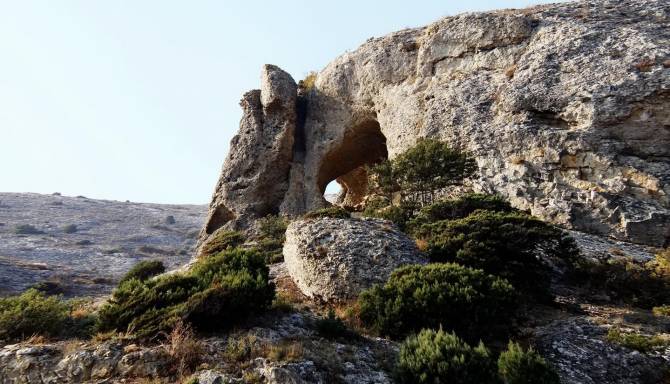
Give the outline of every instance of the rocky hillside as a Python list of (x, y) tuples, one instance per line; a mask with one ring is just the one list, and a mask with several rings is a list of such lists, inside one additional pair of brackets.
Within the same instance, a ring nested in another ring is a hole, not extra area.
[[(112, 281), (141, 258), (161, 258), (172, 268), (188, 260), (197, 238), (197, 257), (177, 273), (161, 274), (161, 267), (149, 262), (125, 276), (107, 302), (67, 300), (30, 291), (0, 302), (0, 383), (161, 382), (190, 383), (414, 383), (418, 382), (588, 384), (656, 384), (670, 381), (670, 123), (670, 4), (665, 0), (594, 0), (447, 17), (422, 28), (408, 29), (370, 40), (299, 83), (277, 66), (263, 66), (260, 89), (247, 92), (242, 99), (243, 116), (205, 217), (205, 207), (122, 203), (56, 196), (4, 194), (0, 210), (0, 279), (13, 293), (45, 278), (66, 282), (72, 293), (108, 292)], [(392, 184), (418, 175), (429, 182), (454, 177), (451, 190), (418, 189), (379, 191), (366, 166), (382, 163), (394, 168), (398, 159), (411, 159), (413, 172), (390, 172)], [(449, 176), (456, 154), (474, 166), (472, 175)], [(343, 188), (338, 197), (323, 196), (327, 185), (335, 179)]]
[(467, 187), (476, 191), (503, 195), (516, 207), (561, 226), (660, 247), (670, 242), (670, 95), (670, 29), (668, 25), (670, 5), (666, 0), (597, 0), (539, 6), (526, 9), (467, 14), (444, 18), (424, 27), (404, 30), (369, 40), (354, 51), (343, 54), (300, 85), (279, 67), (268, 65), (263, 68), (260, 89), (247, 92), (241, 102), (244, 112), (238, 135), (234, 137), (210, 209), (201, 241), (221, 227), (232, 228), (247, 227), (252, 219), (272, 213), (298, 214), (327, 205), (323, 195), (326, 185), (336, 179), (346, 191), (345, 202), (361, 203), (366, 190), (364, 166), (387, 156), (392, 158), (425, 137), (442, 139), (475, 155), (480, 176)]
[(110, 292), (120, 276), (141, 259), (162, 259), (168, 268), (180, 266), (190, 259), (198, 230), (204, 221), (205, 207), (196, 205), (161, 205), (88, 199), (84, 197), (69, 197), (58, 195), (44, 195), (29, 193), (0, 193), (0, 295), (17, 293), (36, 283), (47, 282), (55, 289), (69, 296), (106, 294)]

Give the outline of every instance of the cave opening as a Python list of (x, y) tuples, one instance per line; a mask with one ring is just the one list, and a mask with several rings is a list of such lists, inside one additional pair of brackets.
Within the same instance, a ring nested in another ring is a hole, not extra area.
[(346, 132), (343, 141), (325, 156), (322, 161), (317, 182), (322, 194), (330, 195), (337, 188), (330, 184), (334, 181), (340, 186), (340, 190), (334, 203), (343, 207), (356, 210), (361, 208), (368, 189), (367, 181), (368, 179), (366, 166), (380, 162), (388, 157), (386, 138), (381, 131), (379, 123), (373, 119), (367, 119)]

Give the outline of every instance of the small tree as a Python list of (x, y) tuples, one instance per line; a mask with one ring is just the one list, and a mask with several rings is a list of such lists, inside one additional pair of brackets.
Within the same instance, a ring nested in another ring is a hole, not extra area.
[(382, 162), (370, 168), (371, 179), (370, 183), (377, 192), (386, 196), (399, 191), (403, 194), (403, 199), (415, 202), (422, 206), (433, 201), (436, 193), (440, 190), (448, 187), (462, 185), (463, 181), (473, 175), (477, 169), (474, 159), (468, 154), (457, 149), (452, 148), (446, 143), (431, 139), (422, 139), (414, 146), (392, 160)]

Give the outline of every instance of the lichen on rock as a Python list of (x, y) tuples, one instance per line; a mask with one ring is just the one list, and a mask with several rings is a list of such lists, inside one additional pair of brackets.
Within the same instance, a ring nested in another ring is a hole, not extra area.
[(288, 226), (283, 253), (287, 270), (301, 291), (310, 298), (325, 301), (351, 300), (357, 298), (360, 292), (376, 284), (384, 283), (393, 270), (403, 265), (426, 262), (425, 258), (421, 256), (414, 242), (403, 233), (391, 222), (379, 219), (360, 219), (321, 218), (295, 221)]

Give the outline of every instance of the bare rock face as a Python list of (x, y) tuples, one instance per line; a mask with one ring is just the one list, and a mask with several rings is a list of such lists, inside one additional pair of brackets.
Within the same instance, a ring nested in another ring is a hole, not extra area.
[(243, 97), (240, 104), (244, 111), (238, 134), (232, 139), (228, 156), (225, 161), (222, 172), (213, 196), (205, 226), (200, 235), (200, 243), (219, 228), (234, 229), (248, 226), (250, 219), (278, 213), (280, 205), (288, 188), (288, 179), (293, 153), (294, 134), (296, 125), (296, 115), (297, 85), (289, 74), (275, 66), (264, 65), (261, 78), (262, 89), (247, 92)]
[(376, 283), (384, 283), (393, 271), (401, 265), (426, 262), (421, 256), (413, 241), (388, 221), (377, 219), (348, 219), (322, 218), (293, 221), (288, 227), (283, 251), (286, 267), (289, 274), (299, 288), (306, 296), (326, 301), (333, 301), (356, 298), (360, 292)]
[(222, 225), (244, 227), (252, 218), (272, 212), (294, 216), (327, 204), (322, 195), (328, 182), (338, 179), (346, 188), (345, 205), (360, 202), (363, 166), (388, 156), (392, 158), (425, 137), (438, 138), (475, 155), (480, 172), (468, 187), (474, 191), (501, 194), (515, 206), (543, 219), (568, 228), (656, 246), (670, 243), (670, 36), (670, 3), (664, 0), (597, 0), (547, 5), (527, 9), (465, 14), (440, 20), (423, 28), (408, 29), (369, 40), (356, 50), (338, 57), (318, 74), (314, 88), (297, 91), (290, 77), (275, 67), (264, 67), (261, 91), (248, 92), (243, 101), (244, 113), (239, 134), (234, 140), (214, 197), (204, 237)]

